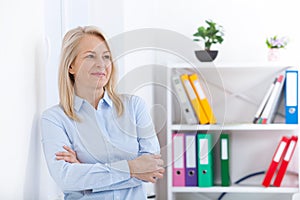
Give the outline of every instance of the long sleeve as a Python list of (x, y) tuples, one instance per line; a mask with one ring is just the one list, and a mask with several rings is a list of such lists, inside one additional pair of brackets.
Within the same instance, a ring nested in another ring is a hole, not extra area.
[(160, 152), (160, 147), (154, 127), (152, 119), (150, 114), (147, 108), (146, 104), (142, 99), (137, 97), (136, 100), (136, 109), (137, 107), (136, 114), (137, 132), (139, 143), (139, 154), (141, 155), (147, 153), (155, 154), (159, 154)]
[[(50, 119), (42, 118), (42, 140), (44, 152), (49, 170), (51, 175), (58, 185), (65, 191), (73, 191), (92, 190), (96, 188), (98, 192), (102, 187), (103, 190), (118, 189), (117, 185), (123, 182), (130, 181), (130, 176), (128, 164), (126, 160), (123, 160), (112, 163), (107, 163), (103, 164), (99, 163), (93, 164), (71, 164), (62, 160), (56, 160), (55, 155), (56, 152), (63, 151), (63, 145), (66, 145), (72, 147), (70, 140), (63, 127), (57, 123), (49, 120)], [(138, 184), (134, 182), (130, 184), (120, 184), (123, 188), (136, 186)]]
[[(159, 153), (159, 145), (150, 116), (146, 109), (145, 103), (141, 99), (136, 97), (123, 99), (124, 107), (124, 112), (122, 116), (118, 117), (114, 108), (113, 103), (106, 92), (100, 101), (96, 110), (85, 100), (79, 97), (75, 96), (74, 108), (77, 115), (81, 120), (77, 122), (71, 119), (67, 116), (59, 105), (50, 108), (43, 113), (41, 121), (42, 143), (46, 160), (50, 174), (54, 180), (63, 191), (65, 195), (65, 199), (109, 199), (118, 198), (126, 200), (137, 199), (146, 199), (146, 193), (143, 187), (143, 181), (136, 178), (131, 178), (128, 164), (128, 160), (132, 160), (143, 154), (149, 153), (154, 154)], [(76, 152), (77, 156), (81, 163), (69, 163), (63, 160), (56, 160), (56, 152), (66, 151), (62, 148), (65, 144)]]

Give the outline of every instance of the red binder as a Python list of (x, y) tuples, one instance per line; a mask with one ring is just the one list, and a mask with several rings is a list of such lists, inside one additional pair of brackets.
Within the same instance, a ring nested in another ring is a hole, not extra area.
[(279, 163), (282, 159), (285, 154), (286, 151), (288, 146), (289, 140), (287, 137), (283, 136), (280, 141), (274, 154), (272, 160), (268, 169), (265, 175), (265, 177), (262, 183), (263, 186), (267, 187), (269, 186), (273, 176)]
[(296, 136), (292, 136), (289, 142), (289, 144), (285, 155), (283, 159), (278, 172), (275, 180), (273, 185), (279, 187), (281, 184), (283, 178), (287, 169), (287, 167), (292, 157), (297, 143), (298, 137)]

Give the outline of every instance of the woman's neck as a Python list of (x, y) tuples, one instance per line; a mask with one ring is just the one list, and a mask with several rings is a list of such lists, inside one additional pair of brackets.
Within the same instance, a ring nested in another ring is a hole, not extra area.
[(96, 109), (97, 109), (99, 101), (103, 98), (104, 94), (104, 88), (90, 89), (80, 89), (77, 87), (75, 87), (75, 91), (76, 95), (86, 100)]

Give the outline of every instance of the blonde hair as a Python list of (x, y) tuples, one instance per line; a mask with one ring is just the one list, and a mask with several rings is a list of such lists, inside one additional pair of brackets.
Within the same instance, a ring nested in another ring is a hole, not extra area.
[[(89, 35), (93, 35), (103, 39), (109, 51), (110, 51), (107, 41), (103, 34), (96, 27), (92, 26), (86, 26), (84, 27), (78, 27), (67, 32), (64, 37), (62, 43), (61, 55), (59, 69), (59, 90), (60, 104), (67, 116), (74, 120), (79, 121), (79, 119), (74, 110), (74, 97), (75, 93), (74, 86), (75, 81), (73, 75), (69, 73), (69, 69), (75, 60), (78, 53), (78, 48), (80, 41), (84, 36)], [(111, 59), (111, 63), (112, 68), (111, 75), (108, 82), (104, 87), (109, 96), (112, 100), (115, 108), (117, 112), (118, 116), (122, 116), (124, 107), (120, 97), (115, 91), (115, 88), (117, 75), (115, 65)]]

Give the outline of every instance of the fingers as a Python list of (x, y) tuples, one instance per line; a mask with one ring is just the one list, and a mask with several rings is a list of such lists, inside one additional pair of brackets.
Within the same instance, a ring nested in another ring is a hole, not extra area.
[(164, 165), (164, 161), (161, 159), (156, 159), (157, 165), (159, 166), (163, 166)]
[(69, 152), (58, 152), (56, 153), (55, 154), (55, 155), (60, 156), (70, 156), (74, 155)]
[(156, 154), (151, 156), (155, 159), (160, 159), (161, 157), (161, 155), (160, 154)]
[(156, 183), (157, 179), (154, 177), (150, 177), (149, 180), (149, 182), (154, 183)]
[(165, 171), (166, 170), (162, 167), (157, 171), (160, 173), (164, 173)]
[(149, 178), (149, 181), (153, 183), (156, 183), (158, 179), (162, 179), (163, 177), (163, 175), (164, 169), (161, 170), (153, 173), (152, 172)]
[(73, 162), (72, 158), (68, 156), (69, 157), (63, 156), (56, 156), (56, 159), (59, 160), (63, 160), (67, 162), (73, 163)]
[(69, 147), (65, 145), (62, 147), (68, 152), (59, 152), (55, 153), (57, 161), (58, 160), (63, 160), (70, 163), (80, 163), (78, 159), (77, 158), (76, 152), (74, 151)]
[(75, 151), (74, 152), (71, 148), (66, 145), (64, 145), (63, 148), (69, 152), (73, 154), (76, 154)]
[(163, 178), (163, 174), (161, 173), (155, 172), (157, 173), (152, 174), (154, 175), (154, 177), (161, 179)]
[(161, 159), (161, 155), (159, 154), (154, 154), (156, 155), (152, 155), (152, 159), (153, 157), (156, 161), (158, 166), (163, 166), (164, 165), (164, 161)]

